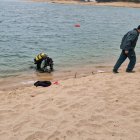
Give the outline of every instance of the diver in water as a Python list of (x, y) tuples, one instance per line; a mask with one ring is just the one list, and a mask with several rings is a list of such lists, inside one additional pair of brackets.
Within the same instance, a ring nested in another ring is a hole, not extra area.
[[(36, 67), (36, 69), (40, 72), (49, 72), (49, 73), (53, 71), (54, 70), (53, 67), (53, 62), (52, 58), (49, 58), (45, 53), (41, 53), (37, 55), (34, 59), (34, 64), (38, 65)], [(47, 69), (47, 66), (51, 67), (49, 68), (51, 69)]]

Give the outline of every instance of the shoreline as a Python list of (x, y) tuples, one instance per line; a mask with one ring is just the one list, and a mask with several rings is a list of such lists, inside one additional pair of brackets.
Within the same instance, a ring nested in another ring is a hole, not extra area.
[[(81, 78), (93, 75), (105, 73), (107, 74), (111, 74), (112, 72), (113, 65), (111, 63), (110, 65), (106, 65), (90, 66), (83, 66), (85, 67), (81, 69), (81, 67), (77, 68), (70, 69), (66, 69), (63, 71), (55, 71), (51, 73), (40, 73), (33, 71), (29, 73), (30, 72), (23, 73), (17, 76), (13, 76), (2, 78), (0, 78), (0, 92), (14, 91), (15, 90), (20, 88), (20, 89), (28, 87), (33, 87), (35, 82), (38, 81), (51, 81), (52, 83), (56, 81), (59, 81), (68, 80), (72, 78), (75, 79)], [(124, 63), (119, 70), (120, 73), (118, 74), (122, 74), (126, 73), (125, 70), (128, 63), (128, 60), (124, 62)], [(137, 62), (136, 67), (133, 69), (137, 72), (136, 73), (140, 71), (140, 63)]]
[(28, 71), (23, 73), (19, 73), (18, 75), (6, 77), (1, 77), (0, 80), (0, 90), (2, 91), (6, 91), (13, 90), (20, 87), (33, 86), (33, 85), (36, 81), (47, 80), (54, 82), (55, 81), (63, 80), (67, 80), (71, 78), (78, 78), (87, 76), (98, 73), (106, 73), (111, 72), (112, 68), (112, 67), (111, 63), (110, 65), (99, 65), (95, 66), (91, 65), (87, 65), (82, 68), (81, 67), (77, 67), (70, 69), (72, 68), (66, 68), (63, 70), (57, 70), (51, 73), (41, 73), (34, 71)]
[(140, 3), (128, 2), (98, 2), (100, 3), (96, 2), (83, 2), (71, 0), (67, 1), (69, 0), (31, 0), (29, 1), (36, 2), (47, 2), (51, 3), (66, 4), (78, 4), (83, 5), (98, 6), (106, 6), (117, 7), (121, 7), (136, 8), (140, 8)]
[[(8, 91), (13, 90), (24, 87), (22, 88), (33, 86), (36, 81), (51, 81), (51, 82), (63, 80), (67, 80), (71, 78), (79, 78), (83, 77), (100, 73), (112, 73), (112, 70), (115, 63), (117, 59), (117, 56), (115, 61), (115, 59), (113, 59), (113, 62), (109, 62), (94, 64), (83, 65), (79, 65), (75, 67), (69, 67), (62, 69), (55, 69), (55, 71), (51, 73), (41, 73), (37, 72), (34, 70), (33, 69), (31, 70), (19, 73), (16, 75), (5, 77), (0, 77), (0, 91)], [(122, 73), (125, 73), (125, 70), (129, 62), (129, 60), (127, 59), (120, 68), (120, 70), (118, 70)], [(134, 70), (139, 71), (140, 71), (140, 59), (138, 58), (137, 57), (137, 62), (135, 67)]]

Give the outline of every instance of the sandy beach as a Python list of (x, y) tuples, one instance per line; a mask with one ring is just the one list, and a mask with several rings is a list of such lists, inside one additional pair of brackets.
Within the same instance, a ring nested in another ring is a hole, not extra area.
[(51, 87), (34, 87), (36, 86), (19, 87), (12, 90), (0, 90), (0, 139), (3, 140), (140, 140), (140, 98), (140, 67), (137, 66), (136, 73), (127, 73), (122, 69), (119, 74), (114, 74), (111, 72), (106, 72), (92, 73), (86, 76), (69, 78), (63, 80), (53, 81)]
[(95, 2), (82, 2), (78, 1), (74, 0), (76, 1), (72, 0), (30, 0), (28, 1), (39, 2), (48, 2), (52, 3), (67, 4), (78, 4), (85, 5), (100, 6), (106, 6), (121, 7), (129, 7), (136, 8), (140, 8), (140, 3), (126, 2), (99, 2), (101, 3)]

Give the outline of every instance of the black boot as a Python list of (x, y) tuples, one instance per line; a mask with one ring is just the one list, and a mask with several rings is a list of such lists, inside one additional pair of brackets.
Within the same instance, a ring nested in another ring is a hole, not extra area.
[(120, 73), (115, 69), (113, 69), (113, 73)]

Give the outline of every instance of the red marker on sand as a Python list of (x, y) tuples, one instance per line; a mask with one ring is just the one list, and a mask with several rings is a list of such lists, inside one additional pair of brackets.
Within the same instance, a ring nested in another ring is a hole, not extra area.
[(56, 82), (52, 83), (58, 85), (59, 84), (57, 80)]

